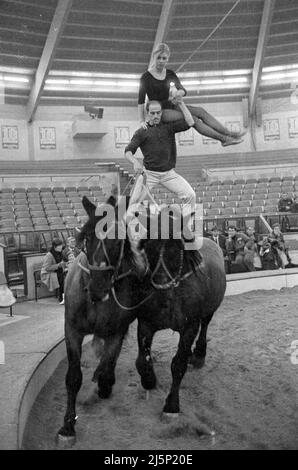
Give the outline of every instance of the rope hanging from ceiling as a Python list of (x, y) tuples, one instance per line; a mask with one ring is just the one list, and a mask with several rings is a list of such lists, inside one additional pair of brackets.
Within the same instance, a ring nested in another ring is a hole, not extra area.
[(218, 29), (228, 17), (237, 6), (240, 2), (242, 0), (236, 0), (235, 4), (232, 7), (225, 15), (221, 20), (209, 34), (201, 43), (190, 55), (178, 68), (176, 71), (177, 74), (191, 59), (203, 46), (212, 36)]

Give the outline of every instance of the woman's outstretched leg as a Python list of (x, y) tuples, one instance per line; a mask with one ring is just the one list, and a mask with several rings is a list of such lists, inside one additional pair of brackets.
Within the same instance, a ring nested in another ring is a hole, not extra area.
[[(237, 139), (226, 134), (218, 131), (206, 124), (191, 111), (198, 109), (203, 109), (190, 106), (188, 107), (192, 114), (195, 120), (194, 128), (201, 134), (207, 137), (212, 138), (221, 142), (223, 146), (226, 146), (238, 144), (242, 142), (242, 140), (237, 138)], [(174, 109), (164, 109), (162, 117), (163, 122), (172, 122), (183, 118), (183, 114), (179, 111)], [(223, 130), (228, 131), (222, 126)]]
[(236, 139), (240, 138), (245, 134), (243, 133), (230, 131), (202, 107), (191, 106), (187, 106), (192, 115), (197, 117), (206, 125), (221, 134), (232, 137)]

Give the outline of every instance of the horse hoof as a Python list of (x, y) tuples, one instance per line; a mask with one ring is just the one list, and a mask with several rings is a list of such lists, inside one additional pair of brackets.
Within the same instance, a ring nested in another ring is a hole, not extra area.
[(189, 364), (190, 364), (196, 369), (202, 368), (204, 366), (205, 362), (205, 357), (197, 357), (193, 355), (189, 358)]
[(161, 420), (166, 423), (170, 423), (175, 421), (180, 415), (180, 413), (171, 413), (163, 412), (161, 416)]
[(56, 441), (57, 441), (57, 446), (62, 449), (64, 449), (71, 448), (76, 442), (76, 436), (74, 435), (70, 436), (66, 436), (58, 433)]

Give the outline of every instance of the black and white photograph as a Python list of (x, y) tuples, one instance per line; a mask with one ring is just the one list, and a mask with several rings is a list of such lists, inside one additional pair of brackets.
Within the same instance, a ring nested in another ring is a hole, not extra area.
[(98, 464), (132, 466), (198, 465), (203, 450), (213, 457), (216, 451), (281, 451), (298, 450), (298, 0), (0, 0), (0, 451), (32, 451), (98, 451)]

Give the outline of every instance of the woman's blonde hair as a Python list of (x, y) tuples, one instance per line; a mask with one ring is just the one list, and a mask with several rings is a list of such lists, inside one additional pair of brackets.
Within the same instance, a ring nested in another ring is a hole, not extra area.
[(161, 44), (158, 44), (153, 52), (153, 56), (160, 53), (166, 53), (169, 57), (170, 55), (170, 49), (168, 45), (164, 43), (159, 43)]

